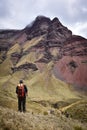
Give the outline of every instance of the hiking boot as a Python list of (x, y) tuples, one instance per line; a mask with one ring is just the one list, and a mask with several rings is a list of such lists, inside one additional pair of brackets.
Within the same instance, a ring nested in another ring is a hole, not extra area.
[(22, 112), (22, 110), (18, 110), (18, 112)]
[(27, 110), (23, 110), (23, 113), (27, 112), (25, 111)]

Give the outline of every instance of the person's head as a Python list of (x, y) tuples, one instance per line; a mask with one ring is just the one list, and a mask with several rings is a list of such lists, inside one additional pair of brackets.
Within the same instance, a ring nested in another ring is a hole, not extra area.
[(23, 80), (20, 80), (19, 83), (22, 84), (23, 82)]

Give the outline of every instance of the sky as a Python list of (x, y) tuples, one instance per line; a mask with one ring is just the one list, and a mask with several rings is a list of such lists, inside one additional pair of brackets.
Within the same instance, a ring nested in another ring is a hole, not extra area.
[(50, 18), (51, 19), (55, 18), (53, 17), (58, 17), (58, 18), (63, 25), (67, 27), (68, 27), (68, 29), (72, 30), (73, 34), (80, 35), (86, 38), (87, 38), (87, 0), (0, 0), (0, 29), (22, 29), (26, 27), (29, 24), (39, 15), (45, 16)]

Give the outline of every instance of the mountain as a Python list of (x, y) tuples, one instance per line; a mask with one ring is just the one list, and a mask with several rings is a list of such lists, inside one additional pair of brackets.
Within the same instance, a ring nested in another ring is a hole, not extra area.
[(0, 48), (1, 52), (0, 61), (0, 66), (4, 66), (3, 65), (6, 60), (6, 58), (10, 57), (10, 60), (12, 64), (9, 69), (10, 72), (12, 68), (12, 75), (17, 69), (17, 71), (26, 69), (27, 70), (31, 69), (35, 71), (36, 70), (37, 71), (38, 70), (43, 71), (43, 66), (48, 65), (51, 61), (52, 63), (52, 73), (55, 77), (75, 86), (77, 88), (83, 89), (83, 90), (87, 89), (87, 43), (87, 39), (80, 36), (74, 35), (72, 35), (72, 32), (66, 27), (62, 25), (62, 24), (57, 17), (52, 20), (49, 18), (42, 16), (38, 16), (32, 23), (21, 30), (1, 30), (0, 33)]
[[(3, 107), (15, 110), (17, 110), (17, 99), (15, 93), (15, 89), (20, 79), (23, 79), (25, 84), (28, 86), (29, 91), (29, 95), (27, 105), (27, 110), (28, 112), (32, 111), (36, 113), (43, 113), (48, 114), (49, 109), (54, 110), (56, 114), (56, 112), (63, 111), (63, 112), (68, 111), (70, 115), (74, 119), (86, 122), (87, 121), (87, 117), (85, 106), (87, 103), (87, 95), (86, 97), (87, 91), (87, 39), (81, 36), (73, 35), (71, 30), (70, 30), (61, 23), (58, 18), (51, 19), (47, 17), (43, 16), (38, 16), (31, 24), (27, 25), (24, 29), (18, 30), (0, 30), (0, 106)], [(85, 114), (81, 114), (80, 116), (81, 110)], [(85, 120), (83, 115), (86, 114)], [(75, 128), (71, 130), (76, 130)], [(77, 117), (75, 114), (76, 111)], [(73, 108), (76, 107), (76, 109)]]

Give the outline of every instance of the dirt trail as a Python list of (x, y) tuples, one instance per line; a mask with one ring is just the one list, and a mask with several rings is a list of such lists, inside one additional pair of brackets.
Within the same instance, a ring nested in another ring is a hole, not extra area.
[(63, 112), (67, 110), (68, 108), (72, 108), (71, 107), (76, 105), (85, 100), (79, 100), (81, 101), (76, 101), (76, 102), (69, 105), (65, 107), (58, 109)]

